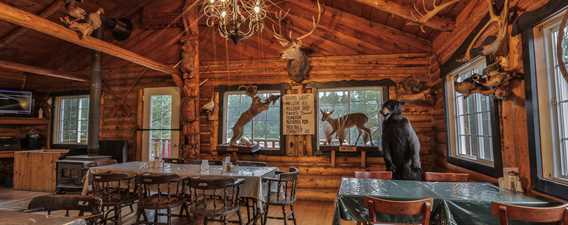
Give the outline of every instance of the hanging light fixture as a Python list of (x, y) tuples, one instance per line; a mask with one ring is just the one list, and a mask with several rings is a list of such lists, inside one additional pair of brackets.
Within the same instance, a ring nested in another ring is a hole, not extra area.
[(267, 12), (265, 8), (265, 0), (205, 0), (204, 14), (207, 18), (205, 23), (210, 27), (217, 26), (219, 32), (222, 37), (232, 40), (236, 44), (241, 40), (246, 39), (261, 31), (265, 27), (263, 22), (267, 15)]

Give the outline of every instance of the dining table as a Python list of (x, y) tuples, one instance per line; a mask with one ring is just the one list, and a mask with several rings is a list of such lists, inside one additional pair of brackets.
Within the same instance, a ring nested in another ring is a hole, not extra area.
[(141, 161), (135, 161), (124, 163), (114, 164), (96, 167), (91, 167), (87, 173), (86, 180), (83, 185), (83, 194), (87, 194), (90, 188), (90, 184), (89, 180), (92, 174), (111, 172), (116, 173), (123, 173), (131, 175), (154, 174), (176, 174), (182, 178), (201, 177), (227, 177), (244, 179), (244, 183), (240, 186), (240, 196), (252, 198), (259, 200), (259, 203), (265, 199), (266, 192), (263, 188), (262, 178), (269, 177), (273, 177), (278, 169), (277, 167), (264, 167), (242, 166), (236, 166), (228, 172), (222, 166), (212, 165), (206, 170), (202, 170), (200, 164), (175, 164), (165, 163), (158, 167), (154, 167), (152, 163)]
[[(499, 225), (499, 219), (492, 214), (490, 207), (492, 202), (500, 202), (518, 205), (531, 206), (550, 206), (550, 202), (523, 194), (501, 189), (493, 184), (480, 182), (431, 182), (400, 180), (363, 179), (356, 178), (342, 178), (341, 185), (336, 198), (333, 225), (339, 225), (344, 220), (362, 222), (368, 221), (368, 211), (363, 203), (364, 197), (375, 197), (384, 199), (401, 201), (428, 198), (433, 198), (431, 224), (438, 225)], [(413, 223), (418, 221), (420, 217), (405, 217), (379, 214), (378, 218), (380, 222), (395, 223)], [(512, 225), (523, 225), (527, 223), (513, 222)]]
[(81, 218), (71, 217), (66, 217), (59, 215), (48, 215), (45, 213), (28, 213), (17, 211), (0, 210), (0, 225), (87, 225), (87, 221)]

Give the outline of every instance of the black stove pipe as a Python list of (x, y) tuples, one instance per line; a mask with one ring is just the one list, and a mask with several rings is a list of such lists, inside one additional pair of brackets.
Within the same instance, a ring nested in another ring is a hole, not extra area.
[[(89, 110), (88, 137), (88, 150), (87, 148), (88, 155), (98, 155), (99, 145), (99, 136), (100, 106), (100, 100), (102, 88), (101, 82), (102, 70), (102, 65), (101, 67), (102, 59), (102, 54), (98, 51), (94, 51), (93, 55), (90, 78), (90, 87)], [(103, 34), (102, 27), (94, 32), (96, 38), (102, 39)]]

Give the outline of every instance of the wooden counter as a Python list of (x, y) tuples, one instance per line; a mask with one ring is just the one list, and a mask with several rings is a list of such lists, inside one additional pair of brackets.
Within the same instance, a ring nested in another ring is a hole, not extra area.
[(45, 192), (55, 192), (56, 188), (56, 161), (63, 155), (69, 151), (67, 150), (38, 150), (34, 151), (20, 151), (14, 153), (14, 189), (19, 190)]
[(13, 158), (14, 158), (14, 151), (0, 151), (0, 159)]

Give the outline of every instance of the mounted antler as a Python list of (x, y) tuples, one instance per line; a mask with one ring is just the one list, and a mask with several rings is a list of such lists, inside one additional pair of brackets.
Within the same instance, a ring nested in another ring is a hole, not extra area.
[(292, 32), (289, 31), (288, 38), (281, 34), (282, 30), (281, 22), (290, 12), (279, 11), (277, 18), (279, 29), (277, 31), (273, 23), (273, 35), (285, 49), (282, 52), (281, 58), (287, 60), (288, 60), (288, 71), (289, 75), (293, 81), (300, 83), (305, 79), (310, 68), (308, 59), (307, 55), (303, 52), (302, 47), (302, 40), (308, 37), (315, 32), (320, 21), (322, 12), (321, 11), (321, 6), (319, 0), (317, 0), (317, 4), (318, 10), (317, 17), (312, 17), (313, 26), (311, 30), (305, 34), (295, 38), (292, 37)]
[[(496, 24), (497, 28), (498, 28), (497, 35), (489, 37), (485, 40), (481, 47), (474, 49), (484, 56), (495, 55), (506, 46), (507, 42), (506, 39), (507, 39), (509, 19), (509, 0), (505, 0), (500, 14), (497, 15), (493, 0), (485, 0), (488, 2), (490, 19), (485, 25), (477, 34), (471, 42), (468, 47), (465, 54), (463, 61), (468, 62), (473, 58), (472, 53), (474, 45), (477, 43), (482, 34), (486, 32), (486, 31), (491, 25)], [(503, 54), (507, 54), (504, 51)]]
[(434, 8), (428, 9), (426, 5), (426, 0), (422, 0), (422, 10), (417, 5), (418, 0), (415, 0), (413, 6), (415, 10), (410, 13), (415, 20), (406, 24), (409, 25), (419, 25), (422, 32), (426, 32), (424, 28), (424, 25), (433, 18), (445, 9), (459, 2), (461, 0), (451, 0), (439, 5), (438, 0), (433, 0), (432, 4)]
[(563, 44), (562, 46), (565, 36), (565, 31), (568, 20), (568, 11), (564, 16), (561, 22), (559, 29), (559, 33), (557, 37), (557, 48), (556, 55), (559, 66), (560, 71), (565, 80), (568, 81), (568, 70), (566, 66), (566, 64), (564, 60), (564, 51)]

